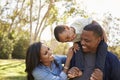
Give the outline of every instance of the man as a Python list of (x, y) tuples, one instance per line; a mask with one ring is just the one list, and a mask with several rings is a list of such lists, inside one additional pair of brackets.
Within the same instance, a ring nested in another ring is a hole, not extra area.
[[(69, 74), (75, 75), (77, 73), (73, 72), (76, 70), (73, 68), (72, 67), (77, 67), (83, 72), (82, 76), (79, 77), (79, 76), (75, 78), (72, 78), (72, 80), (120, 80), (120, 63), (118, 59), (115, 55), (108, 51), (106, 46), (104, 45), (106, 44), (102, 39), (103, 31), (100, 25), (95, 24), (91, 23), (92, 24), (89, 24), (85, 26), (81, 35), (81, 39), (80, 44), (81, 49), (78, 49), (80, 50), (76, 52), (78, 53), (75, 53), (71, 61), (71, 69), (68, 71), (68, 75)], [(101, 56), (101, 57), (103, 56), (105, 58), (104, 67), (103, 72), (102, 70), (98, 68), (96, 70), (96, 65), (99, 65), (97, 61), (97, 56)], [(102, 55), (98, 55), (99, 52), (103, 52), (105, 54), (104, 56)], [(102, 42), (103, 46), (102, 49), (98, 49), (101, 48), (100, 45)]]
[[(75, 52), (80, 49), (78, 46), (80, 41), (82, 40), (80, 39), (82, 31), (85, 26), (90, 24), (99, 25), (99, 23), (91, 18), (79, 18), (74, 21), (73, 22), (71, 25), (72, 26), (62, 25), (57, 25), (54, 30), (54, 35), (57, 41), (62, 42), (73, 42), (73, 48), (74, 52)], [(107, 48), (107, 44), (103, 43), (102, 43), (98, 46), (100, 47), (99, 50), (97, 57), (96, 63), (97, 61), (96, 68), (98, 68), (103, 71), (104, 67), (105, 59), (106, 55), (102, 52), (101, 53), (101, 48), (103, 51), (103, 45), (105, 48), (104, 47), (105, 51)], [(106, 43), (107, 40), (106, 35), (104, 33), (104, 29), (103, 31), (103, 36), (102, 34), (103, 38), (102, 38)]]

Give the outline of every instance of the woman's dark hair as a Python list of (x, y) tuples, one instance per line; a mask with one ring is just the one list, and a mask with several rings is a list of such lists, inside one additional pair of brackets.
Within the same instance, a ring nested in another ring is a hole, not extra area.
[(27, 80), (34, 80), (34, 77), (32, 76), (32, 72), (35, 68), (36, 67), (40, 64), (40, 51), (42, 44), (41, 42), (38, 42), (34, 43), (28, 47), (26, 54), (26, 68), (25, 72), (27, 72)]
[(57, 25), (54, 30), (54, 35), (57, 41), (60, 41), (59, 36), (59, 34), (63, 32), (65, 29), (65, 25)]

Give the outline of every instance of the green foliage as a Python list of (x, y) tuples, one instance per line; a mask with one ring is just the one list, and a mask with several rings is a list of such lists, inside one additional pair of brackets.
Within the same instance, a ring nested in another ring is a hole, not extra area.
[(13, 52), (13, 45), (14, 45), (13, 41), (11, 41), (7, 35), (9, 34), (7, 33), (9, 29), (10, 25), (11, 24), (6, 23), (8, 22), (2, 21), (0, 19), (0, 58), (5, 59), (11, 58), (12, 50)]
[(16, 43), (15, 42), (13, 53), (12, 54), (12, 58), (22, 59), (25, 58), (27, 47), (28, 49), (29, 43), (30, 42), (28, 36), (29, 35), (24, 34), (26, 35), (20, 37)]
[(7, 38), (9, 37), (4, 36), (6, 37), (3, 36), (0, 42), (0, 58), (5, 59), (11, 58), (11, 56), (13, 49), (13, 42), (9, 39)]
[(1, 21), (0, 19), (0, 33), (1, 35), (5, 35), (6, 32), (8, 32), (10, 25), (10, 24), (4, 21)]
[(52, 50), (54, 54), (66, 55), (69, 47), (70, 46), (66, 43), (62, 43), (58, 42), (54, 39), (50, 41), (45, 42), (47, 43), (44, 42), (45, 44), (49, 46)]
[(8, 36), (9, 39), (12, 40), (16, 37), (15, 32), (13, 29), (12, 32), (9, 33)]
[(120, 58), (120, 46), (111, 46), (113, 47), (109, 47), (109, 50), (118, 56), (119, 60)]
[(66, 43), (60, 43), (54, 48), (53, 52), (56, 54), (66, 55), (69, 47), (70, 46)]
[(58, 10), (57, 7), (56, 7), (53, 5), (52, 5), (50, 10), (48, 19), (46, 25), (51, 25), (56, 21), (57, 21)]
[(9, 34), (8, 31), (10, 27), (8, 23), (3, 21), (0, 21), (0, 58), (3, 59), (13, 58), (11, 57), (16, 58), (25, 58), (25, 54), (26, 48), (27, 48), (29, 44), (29, 39), (30, 41), (29, 36), (29, 32), (24, 30), (20, 27), (13, 28), (11, 32)]

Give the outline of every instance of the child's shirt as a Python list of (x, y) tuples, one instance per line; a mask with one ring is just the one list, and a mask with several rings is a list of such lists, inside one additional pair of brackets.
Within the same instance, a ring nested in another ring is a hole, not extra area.
[(72, 42), (76, 42), (80, 41), (80, 38), (83, 28), (87, 25), (91, 23), (92, 23), (93, 19), (91, 18), (79, 18), (74, 21), (73, 22), (70, 26), (71, 27), (73, 27), (75, 29), (76, 37)]

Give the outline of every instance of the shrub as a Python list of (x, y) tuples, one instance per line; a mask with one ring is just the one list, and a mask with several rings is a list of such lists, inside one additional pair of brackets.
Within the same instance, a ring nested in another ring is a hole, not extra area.
[(15, 43), (14, 48), (12, 55), (12, 58), (20, 59), (24, 59), (26, 54), (26, 51), (29, 45), (29, 39), (23, 36), (19, 38), (19, 40)]
[(12, 40), (8, 39), (8, 37), (4, 37), (4, 35), (0, 40), (0, 58), (2, 59), (6, 59), (11, 58), (11, 56), (13, 49), (13, 44)]

